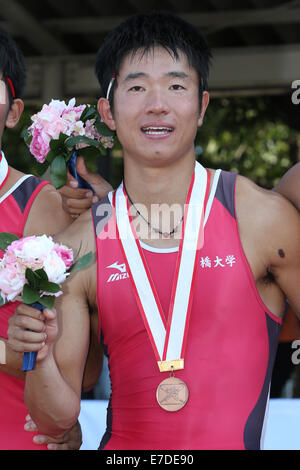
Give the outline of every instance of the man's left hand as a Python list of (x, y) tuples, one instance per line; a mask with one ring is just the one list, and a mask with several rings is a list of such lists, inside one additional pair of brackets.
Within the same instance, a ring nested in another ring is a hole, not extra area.
[[(33, 440), (35, 444), (44, 445), (46, 444), (48, 450), (77, 450), (81, 447), (82, 443), (82, 435), (80, 423), (77, 421), (73, 428), (60, 439), (55, 439), (49, 436), (42, 435), (38, 435), (34, 436)], [(35, 424), (31, 419), (30, 415), (27, 415), (26, 419), (26, 423), (23, 428), (27, 431), (38, 432), (38, 429)]]

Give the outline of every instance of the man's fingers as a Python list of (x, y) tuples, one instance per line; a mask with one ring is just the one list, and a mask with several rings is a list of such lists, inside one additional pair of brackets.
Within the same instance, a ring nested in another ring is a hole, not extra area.
[(33, 441), (38, 445), (42, 445), (46, 444), (48, 450), (76, 450), (78, 449), (78, 445), (74, 442), (70, 441), (71, 442), (66, 442), (65, 443), (64, 438), (60, 439), (55, 439), (48, 436), (42, 435), (37, 435), (33, 437)]
[(44, 342), (47, 338), (47, 337), (46, 333), (40, 333), (28, 330), (24, 330), (20, 328), (16, 328), (14, 332), (14, 340), (18, 342), (31, 343), (31, 344), (40, 343), (40, 344)]
[(58, 190), (62, 197), (64, 198), (71, 199), (75, 199), (90, 198), (93, 196), (93, 192), (89, 190), (82, 188), (76, 188), (76, 189), (69, 187), (65, 185)]
[(98, 201), (99, 199), (96, 195), (91, 197), (79, 199), (67, 199), (66, 203), (69, 209), (70, 213), (75, 213), (82, 212), (90, 208), (93, 203)]
[(77, 188), (78, 186), (78, 182), (71, 174), (69, 170), (67, 170), (67, 180), (66, 182), (67, 186), (74, 188)]
[(23, 315), (29, 317), (31, 317), (37, 319), (42, 319), (43, 321), (44, 317), (43, 312), (39, 311), (39, 310), (32, 307), (28, 305), (21, 303), (23, 304), (19, 304), (16, 309), (15, 312), (17, 315)]
[[(16, 316), (13, 323), (15, 327), (19, 327), (21, 329), (28, 329), (37, 332), (41, 332), (45, 330), (45, 325), (43, 320), (41, 320), (34, 318), (22, 315), (16, 315)], [(12, 319), (11, 322), (9, 323), (12, 323)]]
[(8, 343), (11, 348), (12, 349), (16, 352), (22, 353), (29, 352), (38, 352), (43, 348), (45, 343), (29, 343), (21, 342), (17, 340), (11, 341), (9, 339)]
[(9, 327), (7, 331), (8, 335), (8, 344), (15, 352), (40, 352), (48, 342), (50, 345), (56, 339), (57, 331), (56, 310), (45, 309), (41, 312), (26, 305), (19, 305), (14, 315), (9, 320)]
[(39, 431), (38, 430), (38, 429), (34, 422), (31, 419), (29, 420), (25, 423), (24, 428), (26, 431), (35, 432)]

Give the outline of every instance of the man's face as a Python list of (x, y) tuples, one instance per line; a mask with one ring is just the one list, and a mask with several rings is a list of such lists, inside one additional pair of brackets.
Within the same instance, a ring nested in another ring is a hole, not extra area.
[(0, 142), (2, 141), (1, 140), (6, 121), (9, 109), (9, 101), (8, 94), (5, 81), (2, 80), (2, 73), (0, 73)]
[(18, 98), (14, 99), (12, 104), (10, 104), (8, 92), (7, 88), (6, 83), (2, 78), (2, 72), (0, 72), (0, 150), (1, 148), (1, 141), (3, 133), (5, 127), (9, 128), (13, 128), (18, 122), (22, 113), (24, 108), (24, 104), (22, 100)]
[(142, 161), (149, 166), (162, 166), (180, 158), (194, 158), (194, 141), (198, 126), (202, 124), (202, 120), (208, 101), (208, 93), (204, 94), (201, 116), (199, 110), (199, 85), (197, 72), (189, 66), (186, 56), (180, 52), (177, 61), (162, 47), (157, 47), (142, 56), (138, 53), (132, 57), (131, 55), (125, 58), (121, 66), (118, 78), (118, 84), (115, 90), (114, 99), (113, 126), (116, 130), (123, 149), (124, 158), (133, 159), (138, 162)]

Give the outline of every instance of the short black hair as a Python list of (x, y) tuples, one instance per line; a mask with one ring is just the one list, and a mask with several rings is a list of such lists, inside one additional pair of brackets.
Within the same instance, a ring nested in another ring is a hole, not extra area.
[[(145, 53), (157, 46), (161, 46), (170, 52), (176, 60), (180, 51), (186, 55), (190, 66), (196, 70), (199, 80), (199, 100), (201, 105), (202, 94), (204, 90), (207, 90), (209, 69), (212, 55), (206, 40), (202, 34), (193, 26), (174, 14), (166, 12), (155, 12), (145, 14), (141, 13), (133, 16), (127, 19), (107, 35), (97, 54), (95, 69), (96, 75), (100, 84), (102, 96), (106, 96), (107, 90), (111, 79), (114, 73), (118, 75), (121, 64), (124, 58), (130, 53), (134, 54), (140, 50)], [(110, 100), (111, 108), (113, 105), (113, 87), (110, 96)]]
[(7, 78), (11, 79), (15, 92), (15, 98), (22, 98), (24, 92), (26, 81), (26, 69), (25, 60), (22, 53), (17, 46), (14, 40), (8, 32), (1, 27), (0, 28), (0, 70), (6, 83), (10, 100), (10, 105), (12, 104), (13, 98), (11, 90), (7, 82)]

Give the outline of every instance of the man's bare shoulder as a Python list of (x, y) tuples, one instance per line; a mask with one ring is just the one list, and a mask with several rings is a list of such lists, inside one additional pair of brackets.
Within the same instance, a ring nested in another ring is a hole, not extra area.
[(244, 238), (251, 237), (267, 253), (278, 255), (278, 251), (284, 248), (288, 252), (297, 248), (298, 244), (300, 248), (300, 214), (292, 204), (284, 197), (280, 194), (272, 190), (268, 190), (260, 187), (248, 179), (241, 176), (237, 178), (236, 197), (236, 204), (237, 218)]
[(297, 164), (287, 171), (287, 172), (281, 179), (275, 187), (274, 190), (278, 192), (291, 201), (291, 202), (300, 212), (300, 163)]
[(59, 233), (54, 237), (57, 242), (63, 243), (71, 247), (75, 251), (80, 250), (81, 255), (85, 254), (90, 251), (95, 251), (95, 239), (93, 221), (91, 210), (87, 210), (87, 211), (83, 213), (70, 225), (65, 229)]
[(275, 222), (278, 223), (279, 216), (285, 218), (292, 217), (297, 217), (297, 212), (291, 203), (277, 191), (265, 189), (259, 186), (249, 179), (240, 175), (237, 177), (236, 194), (236, 205), (240, 212), (243, 212), (251, 210), (248, 214), (249, 219), (255, 218), (259, 224), (262, 216), (264, 223), (270, 222), (271, 223)]
[(40, 234), (47, 234), (52, 235), (61, 231), (67, 227), (72, 223), (72, 218), (63, 210), (61, 197), (57, 190), (50, 184), (47, 184), (40, 190), (35, 199), (30, 210), (23, 234), (26, 236), (33, 234), (39, 235)]

